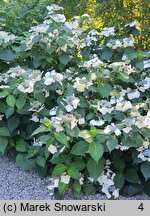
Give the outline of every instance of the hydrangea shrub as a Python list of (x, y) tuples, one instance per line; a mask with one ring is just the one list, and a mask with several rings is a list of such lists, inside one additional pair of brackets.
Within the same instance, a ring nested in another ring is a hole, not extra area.
[[(48, 13), (42, 24), (33, 27), (22, 37), (13, 35), (6, 32), (0, 32), (0, 42), (1, 46), (0, 57), (1, 67), (0, 82), (0, 154), (3, 155), (11, 149), (17, 149), (16, 164), (24, 170), (35, 168), (42, 177), (48, 174), (51, 176), (49, 188), (52, 194), (57, 191), (61, 196), (67, 189), (72, 189), (75, 197), (79, 197), (85, 193), (92, 193), (98, 190), (106, 194), (108, 198), (117, 198), (120, 192), (131, 196), (144, 190), (150, 194), (150, 119), (150, 84), (149, 69), (150, 65), (149, 52), (134, 50), (135, 40), (131, 35), (115, 38), (115, 27), (106, 28), (100, 33), (93, 29), (81, 29), (79, 24), (90, 18), (86, 15), (68, 22), (62, 13), (63, 8), (56, 5), (47, 6)], [(136, 22), (125, 25), (125, 29), (136, 28)]]

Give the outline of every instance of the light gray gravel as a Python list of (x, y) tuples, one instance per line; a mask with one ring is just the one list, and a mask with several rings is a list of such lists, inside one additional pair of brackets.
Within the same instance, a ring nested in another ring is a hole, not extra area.
[(0, 200), (4, 199), (5, 200), (14, 200), (12, 199), (19, 200), (23, 199), (21, 200), (34, 199), (32, 200), (41, 199), (39, 200), (51, 199), (51, 197), (49, 194), (49, 190), (46, 188), (49, 184), (49, 180), (48, 178), (44, 179), (43, 180), (39, 178), (38, 174), (34, 172), (26, 172), (18, 168), (12, 160), (5, 156), (1, 157), (0, 158)]
[[(33, 172), (26, 172), (18, 168), (15, 164), (14, 160), (9, 156), (10, 157), (2, 156), (4, 157), (0, 157), (0, 200), (48, 200), (52, 199), (47, 188), (50, 182), (49, 183), (49, 178), (41, 179), (40, 178), (37, 173)], [(150, 198), (144, 194), (141, 195), (132, 197), (124, 197), (120, 196), (119, 199), (124, 200), (149, 200)], [(95, 195), (85, 196), (81, 199), (88, 200), (106, 200), (106, 196), (99, 194)], [(73, 198), (70, 193), (69, 193), (65, 195), (64, 199), (73, 199)]]

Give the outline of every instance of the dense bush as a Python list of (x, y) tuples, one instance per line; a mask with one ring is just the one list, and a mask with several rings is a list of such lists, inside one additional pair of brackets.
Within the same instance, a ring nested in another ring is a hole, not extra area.
[(120, 35), (121, 31), (120, 30), (122, 26), (129, 22), (136, 21), (141, 29), (141, 33), (140, 36), (136, 30), (134, 33), (136, 36), (138, 41), (137, 46), (139, 49), (143, 49), (148, 50), (149, 48), (149, 1), (145, 0), (140, 1), (138, 0), (109, 0), (105, 1), (101, 0), (70, 0), (68, 4), (68, 0), (31, 0), (33, 1), (25, 0), (2, 0), (0, 3), (0, 25), (2, 30), (9, 31), (14, 34), (21, 35), (25, 30), (29, 30), (30, 27), (39, 23), (41, 23), (46, 13), (45, 7), (52, 3), (58, 4), (66, 9), (65, 10), (64, 13), (69, 20), (76, 15), (80, 16), (85, 13), (89, 14), (95, 21), (87, 24), (87, 25), (100, 31), (105, 27), (112, 26), (114, 25), (114, 19), (115, 21), (115, 25), (119, 27), (119, 31), (115, 33)]
[[(65, 16), (61, 14), (62, 8), (55, 5), (47, 6), (48, 12), (43, 23), (33, 27), (21, 37), (0, 31), (0, 40), (1, 48), (0, 59), (3, 69), (0, 78), (0, 152), (2, 156), (11, 149), (17, 149), (16, 164), (25, 170), (36, 168), (42, 176), (51, 175), (51, 181), (50, 190), (58, 191), (61, 196), (67, 188), (71, 188), (75, 196), (79, 197), (84, 193), (93, 193), (97, 188), (106, 194), (108, 198), (114, 197), (118, 198), (119, 192), (133, 195), (144, 191), (150, 195), (150, 150), (149, 146), (150, 130), (150, 102), (149, 95), (150, 79), (148, 75), (150, 63), (148, 59), (150, 52), (135, 51), (133, 47), (135, 40), (124, 35), (116, 38), (115, 33), (115, 27), (105, 28), (100, 34), (95, 30), (86, 30), (79, 28), (79, 24), (88, 18), (86, 14), (67, 23)], [(125, 32), (136, 30), (136, 22), (125, 25)]]

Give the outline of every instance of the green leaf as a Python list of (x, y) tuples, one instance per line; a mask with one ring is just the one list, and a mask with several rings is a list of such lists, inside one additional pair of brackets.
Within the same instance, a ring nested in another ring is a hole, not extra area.
[(78, 181), (74, 181), (73, 185), (73, 189), (78, 193), (82, 192), (81, 191), (81, 186)]
[(67, 64), (70, 60), (70, 59), (68, 54), (62, 54), (59, 59), (60, 61), (63, 65), (67, 65)]
[(117, 79), (119, 79), (125, 82), (129, 82), (130, 81), (128, 73), (122, 71), (117, 74)]
[(60, 164), (56, 165), (52, 173), (52, 176), (59, 176), (66, 170), (66, 166), (63, 164)]
[(140, 180), (136, 170), (132, 169), (128, 169), (125, 174), (125, 177), (126, 181), (130, 182), (131, 183), (140, 183)]
[(16, 146), (16, 150), (19, 152), (27, 152), (29, 145), (25, 140), (22, 139), (18, 141)]
[(80, 176), (79, 170), (75, 169), (77, 168), (70, 167), (67, 171), (69, 176), (73, 178), (74, 179), (78, 180)]
[(150, 198), (150, 179), (148, 179), (144, 185), (144, 191)]
[(102, 156), (104, 152), (104, 149), (102, 145), (98, 142), (93, 142), (89, 144), (89, 152), (93, 159), (98, 163), (99, 160)]
[(91, 157), (88, 161), (87, 165), (87, 169), (89, 173), (90, 177), (91, 177), (95, 180), (102, 174), (104, 167), (104, 163), (102, 159), (101, 158), (97, 164)]
[(114, 180), (113, 178), (116, 188), (121, 189), (123, 186), (125, 182), (125, 178), (123, 173), (118, 173), (114, 176)]
[(42, 126), (38, 128), (31, 134), (31, 137), (37, 135), (37, 134), (50, 131), (50, 129), (45, 126)]
[(0, 127), (0, 136), (5, 136), (3, 137), (7, 136), (5, 137), (10, 136), (10, 134), (9, 130), (5, 127)]
[(148, 128), (142, 128), (141, 131), (142, 135), (143, 135), (148, 138), (150, 139), (150, 129)]
[(29, 159), (27, 154), (19, 153), (16, 158), (16, 165), (20, 167), (20, 168), (24, 170), (28, 170), (32, 169), (35, 165), (36, 163), (35, 159)]
[(146, 180), (147, 181), (150, 177), (150, 163), (148, 162), (144, 162), (142, 163), (140, 168), (142, 173)]
[(1, 152), (3, 156), (4, 154), (8, 144), (8, 139), (5, 137), (1, 137), (0, 135), (0, 154)]
[(6, 109), (5, 114), (7, 119), (12, 115), (13, 115), (15, 110), (13, 109), (15, 108), (9, 107), (10, 108)]
[(72, 148), (70, 153), (74, 155), (85, 155), (83, 154), (87, 153), (89, 146), (87, 142), (84, 141), (80, 141), (76, 143)]
[(7, 61), (13, 61), (14, 60), (16, 56), (15, 55), (12, 51), (8, 50), (0, 50), (0, 60)]
[(104, 134), (99, 134), (95, 137), (96, 141), (97, 141), (101, 143), (103, 143), (110, 137), (108, 135)]
[(16, 101), (15, 97), (12, 95), (8, 95), (6, 99), (7, 104), (11, 107), (14, 108)]
[(115, 158), (114, 160), (113, 158), (113, 163), (115, 168), (120, 171), (120, 172), (124, 170), (125, 164), (124, 160), (121, 158)]
[(60, 194), (61, 196), (66, 189), (68, 185), (62, 182), (59, 182), (58, 185), (59, 196)]
[(45, 168), (46, 163), (46, 159), (42, 156), (38, 156), (36, 159), (37, 164), (42, 167)]
[(8, 127), (11, 133), (19, 126), (20, 120), (17, 116), (14, 116), (8, 119)]
[(102, 83), (98, 85), (97, 88), (98, 92), (102, 95), (101, 96), (108, 98), (108, 95), (109, 97), (111, 90), (112, 92), (112, 87), (107, 83)]
[(143, 186), (138, 184), (130, 184), (128, 188), (128, 196), (131, 196), (129, 197), (142, 194), (143, 190)]
[(106, 61), (110, 60), (113, 54), (113, 51), (111, 49), (107, 49), (102, 53), (101, 58), (103, 60), (108, 60)]
[(62, 132), (57, 133), (53, 134), (55, 135), (55, 139), (59, 142), (63, 144), (63, 145), (67, 145), (68, 143), (66, 135)]
[(20, 94), (19, 98), (16, 100), (16, 105), (18, 109), (20, 109), (24, 106), (26, 102), (26, 98), (24, 94)]
[(106, 144), (110, 152), (115, 149), (118, 144), (118, 140), (117, 140), (116, 136), (112, 136), (108, 139)]
[(73, 167), (78, 170), (80, 171), (84, 169), (86, 167), (86, 163), (79, 159), (78, 161), (71, 163), (71, 167)]

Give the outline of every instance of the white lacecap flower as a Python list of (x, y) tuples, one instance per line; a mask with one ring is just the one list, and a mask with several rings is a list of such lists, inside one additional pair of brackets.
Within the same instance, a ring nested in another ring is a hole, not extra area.
[(122, 59), (122, 61), (126, 61), (128, 58), (129, 57), (125, 54), (123, 54)]
[[(148, 77), (147, 77), (143, 80), (142, 80), (135, 84), (138, 85), (136, 86), (142, 86), (144, 89), (144, 91), (150, 88), (150, 78)], [(140, 90), (142, 89), (139, 87), (139, 91)]]
[(79, 24), (78, 20), (73, 20), (75, 21), (65, 22), (65, 26), (70, 29), (77, 29)]
[(146, 157), (150, 158), (150, 149), (147, 149), (143, 151), (143, 155)]
[(56, 106), (52, 108), (49, 113), (51, 117), (52, 116), (55, 116), (56, 114), (56, 113), (58, 106)]
[(79, 184), (82, 185), (83, 185), (84, 181), (84, 178), (81, 176), (79, 179)]
[(50, 5), (52, 6), (47, 6), (47, 10), (49, 11), (48, 14), (50, 14), (56, 11), (63, 10), (64, 8), (57, 5), (55, 4)]
[(117, 189), (113, 191), (112, 195), (113, 195), (115, 199), (119, 197), (119, 189)]
[(77, 91), (81, 92), (85, 92), (84, 91), (86, 87), (86, 82), (87, 82), (86, 78), (83, 77), (82, 79), (77, 77), (75, 80), (75, 82), (73, 86), (76, 90), (77, 88)]
[(119, 136), (121, 134), (121, 130), (114, 125), (114, 123), (110, 124), (112, 125), (107, 125), (104, 130), (105, 135), (106, 134), (110, 134), (109, 133), (111, 134), (113, 132), (117, 135), (115, 136)]
[(124, 133), (128, 133), (133, 129), (130, 127), (125, 127), (127, 128), (123, 128), (122, 130)]
[(144, 65), (144, 69), (149, 68), (150, 68), (150, 59), (143, 61)]
[(3, 119), (4, 115), (5, 114), (1, 115), (0, 116), (0, 121)]
[(123, 39), (124, 47), (133, 46), (135, 42), (135, 39), (133, 38), (125, 38)]
[(130, 101), (131, 100), (137, 98), (141, 97), (140, 96), (140, 92), (137, 90), (133, 90), (133, 91), (128, 93), (127, 95)]
[(60, 23), (58, 22), (63, 23), (67, 20), (66, 19), (65, 16), (61, 14), (53, 14), (49, 16), (51, 17), (50, 18), (54, 21)]
[(65, 106), (65, 109), (68, 111), (66, 112), (70, 112), (74, 109), (72, 105), (69, 104)]
[(39, 122), (40, 121), (38, 117), (36, 115), (32, 115), (32, 118), (30, 120), (35, 122)]
[(70, 176), (68, 175), (63, 175), (62, 174), (61, 179), (60, 181), (65, 184), (69, 184), (70, 180)]
[(85, 119), (84, 118), (80, 118), (78, 121), (79, 125), (85, 124)]
[(125, 25), (125, 27), (130, 26), (128, 27), (133, 27), (137, 26), (137, 22), (136, 21), (132, 21), (132, 22)]
[(61, 83), (61, 82), (63, 79), (63, 75), (59, 73), (58, 73), (54, 70), (50, 71), (52, 72), (47, 72), (44, 77), (44, 81), (45, 79), (44, 84), (47, 85), (51, 85), (53, 83), (57, 82)]
[(80, 101), (79, 98), (78, 98), (73, 95), (71, 96), (65, 97), (67, 98), (63, 100), (68, 104), (65, 106), (65, 107), (68, 113), (69, 112), (70, 112), (74, 109), (76, 109)]
[(119, 146), (121, 151), (125, 151), (129, 149), (129, 147), (128, 146), (120, 145)]
[(94, 120), (94, 119), (90, 121), (90, 125), (93, 126), (102, 126), (104, 123), (104, 121), (100, 119), (98, 120)]
[(109, 27), (111, 28), (104, 28), (102, 32), (102, 35), (106, 37), (113, 36), (114, 36), (115, 32), (114, 27)]
[(57, 149), (54, 145), (51, 144), (48, 148), (48, 151), (52, 153), (53, 154), (59, 151)]
[(89, 131), (85, 130), (79, 132), (79, 137), (82, 137), (83, 139), (87, 139), (91, 137), (91, 134), (90, 136)]
[(49, 26), (45, 24), (42, 24), (32, 27), (31, 28), (29, 31), (30, 32), (43, 33), (47, 32), (47, 31), (49, 27)]

